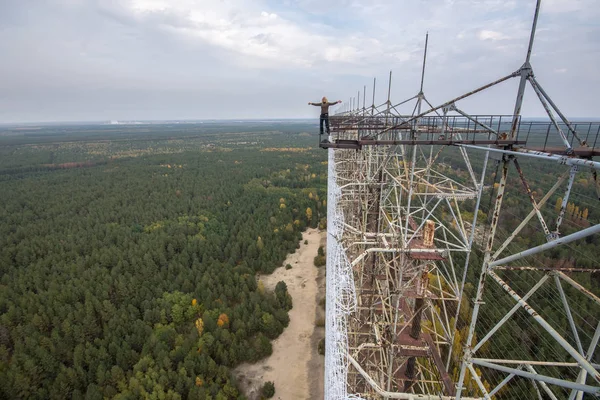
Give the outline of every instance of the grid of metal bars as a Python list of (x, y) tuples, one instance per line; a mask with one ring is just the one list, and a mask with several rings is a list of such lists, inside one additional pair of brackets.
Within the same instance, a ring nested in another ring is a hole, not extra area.
[[(600, 395), (599, 355), (595, 353), (600, 337), (600, 298), (589, 277), (600, 272), (599, 260), (592, 260), (592, 267), (579, 268), (568, 265), (549, 265), (543, 255), (565, 245), (576, 252), (573, 243), (600, 232), (598, 221), (587, 221), (585, 226), (567, 235), (562, 234), (568, 201), (582, 195), (574, 190), (575, 179), (590, 171), (600, 199), (600, 184), (597, 178), (600, 122), (569, 122), (535, 78), (529, 61), (540, 5), (538, 0), (526, 61), (520, 69), (496, 81), (437, 106), (432, 106), (423, 93), (423, 78), (419, 94), (395, 105), (388, 99), (383, 105), (366, 107), (366, 87), (362, 103), (350, 101), (332, 121), (333, 134), (320, 147), (329, 148), (329, 167), (328, 240), (326, 398), (488, 398), (519, 393), (535, 397), (581, 399), (584, 393)], [(472, 116), (457, 107), (458, 101), (516, 76), (521, 80), (513, 116)], [(519, 117), (525, 84), (529, 83), (549, 115), (549, 122), (524, 121)], [(549, 191), (526, 177), (541, 159), (563, 170)], [(448, 145), (458, 149), (469, 177), (465, 182), (452, 179), (441, 155)], [(513, 197), (529, 202), (532, 211), (509, 232), (499, 224), (500, 218), (511, 218), (511, 209), (504, 204)], [(470, 293), (475, 297), (466, 299), (467, 273), (474, 246), (480, 250), (479, 277)], [(546, 243), (527, 248), (516, 244), (523, 229), (539, 231)], [(478, 220), (484, 194), (490, 196), (489, 219)], [(545, 353), (535, 353), (536, 343), (525, 343), (532, 337), (519, 337), (520, 330), (536, 337)], [(415, 100), (412, 115), (402, 115), (397, 109)], [(553, 212), (546, 202), (558, 193), (563, 196)], [(488, 174), (488, 161), (496, 157), (496, 174)], [(508, 177), (514, 168), (518, 187)], [(528, 348), (534, 350), (515, 355), (515, 350)], [(540, 310), (555, 310), (544, 316)]]

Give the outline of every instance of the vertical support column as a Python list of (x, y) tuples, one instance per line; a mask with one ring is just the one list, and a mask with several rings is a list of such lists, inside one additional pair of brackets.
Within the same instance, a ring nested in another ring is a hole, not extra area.
[(537, 0), (536, 5), (532, 27), (526, 58), (526, 63), (529, 63), (530, 61), (531, 54), (535, 36), (538, 17), (539, 17), (539, 13), (541, 2), (541, 0)]
[[(421, 326), (422, 312), (424, 304), (424, 299), (421, 297), (415, 299), (415, 314), (413, 318), (411, 327), (410, 336), (414, 339), (418, 340), (420, 338)], [(404, 389), (405, 392), (409, 392), (413, 384), (412, 380), (416, 377), (416, 357), (413, 356), (408, 359), (407, 362), (405, 375), (408, 380), (405, 380)]]
[(366, 106), (365, 108), (366, 101), (366, 85), (364, 85), (363, 90), (363, 114), (367, 113), (366, 112)]
[(520, 70), (520, 82), (513, 114), (513, 119), (511, 133), (511, 139), (516, 136), (522, 104), (527, 79), (531, 75), (532, 71), (530, 63), (531, 54), (534, 41), (541, 0), (537, 0), (533, 23), (525, 62)]
[[(415, 172), (416, 156), (417, 150), (417, 146), (413, 146), (412, 159), (410, 169), (410, 182), (408, 190), (407, 199), (407, 205), (405, 218), (404, 225), (404, 231), (402, 234), (402, 238), (403, 242), (402, 246), (404, 247), (408, 246), (408, 240), (406, 240), (410, 237), (408, 234), (408, 229), (411, 210), (411, 204), (413, 192), (413, 188)], [(406, 159), (403, 155), (403, 161)]]
[[(426, 36), (425, 45), (423, 61), (422, 67), (422, 71), (420, 88), (420, 92), (421, 94), (423, 93), (424, 77), (426, 61), (427, 52), (428, 40), (428, 33), (427, 31)], [(420, 114), (420, 109), (419, 112)]]
[(376, 83), (376, 78), (374, 78), (373, 83), (373, 90), (372, 97), (373, 97), (371, 109), (371, 113), (372, 117), (374, 115), (375, 105), (375, 101)]
[[(426, 62), (427, 50), (428, 38), (428, 34), (427, 32), (426, 37), (424, 53), (422, 68), (421, 80), (420, 85), (420, 90), (417, 96), (417, 115), (421, 115), (422, 103), (424, 96), (423, 92), (424, 78)], [(419, 124), (419, 119), (417, 119), (416, 122), (416, 126), (420, 125)]]
[(519, 123), (520, 119), (520, 115), (524, 94), (527, 79), (531, 71), (531, 66), (527, 63), (521, 67), (520, 74), (520, 80), (515, 107), (513, 113), (513, 118), (511, 130), (511, 139), (514, 139), (516, 137)]
[(490, 263), (495, 236), (507, 181), (508, 167), (510, 160), (509, 156), (503, 155), (502, 175), (500, 181), (492, 218), (490, 226), (490, 231), (484, 254), (484, 258), (479, 279), (477, 293), (474, 304), (467, 340), (465, 344), (464, 351), (463, 360), (457, 385), (457, 390), (456, 399), (459, 400), (461, 397), (464, 384), (464, 380), (467, 367), (471, 364), (470, 360), (472, 356), (472, 343), (479, 310), (482, 303), (484, 289)]
[[(425, 298), (427, 294), (429, 280), (428, 276), (429, 272), (429, 265), (426, 265), (423, 269), (417, 283), (415, 303), (414, 308), (414, 315), (411, 326), (410, 335), (413, 339), (418, 340), (421, 338), (421, 324), (425, 303)], [(427, 247), (433, 247), (434, 243), (435, 227), (435, 223), (431, 220), (426, 220), (423, 229), (423, 245)], [(408, 358), (405, 376), (406, 375), (407, 379), (404, 386), (405, 391), (408, 392), (413, 385), (412, 380), (416, 375), (416, 357), (413, 357)]]
[[(481, 179), (478, 186), (477, 198), (474, 213), (469, 240), (469, 250), (471, 250), (475, 235), (475, 230), (477, 222), (480, 205), (485, 179), (489, 157), (489, 151), (486, 151), (484, 159), (483, 168), (481, 174)], [(464, 288), (466, 281), (470, 258), (471, 251), (466, 253), (466, 257), (464, 265), (464, 269), (458, 299), (462, 299), (464, 292)], [(460, 312), (462, 301), (458, 301), (452, 332), (455, 332)], [(448, 371), (451, 358), (452, 346), (450, 346), (446, 368)]]
[(385, 126), (387, 127), (388, 123), (388, 117), (390, 112), (390, 108), (391, 102), (390, 103), (391, 90), (392, 76), (392, 72), (390, 69), (389, 78), (388, 89), (388, 93), (386, 105), (387, 105), (386, 114)]
[[(368, 185), (367, 194), (368, 198), (366, 202), (367, 209), (366, 222), (366, 228), (365, 233), (370, 233), (375, 234), (379, 233), (379, 216), (380, 206), (381, 186), (383, 183), (383, 171), (380, 169), (376, 179)], [(370, 254), (370, 268), (368, 272), (371, 274), (371, 282), (373, 281), (374, 277), (377, 259), (377, 254), (374, 252)]]

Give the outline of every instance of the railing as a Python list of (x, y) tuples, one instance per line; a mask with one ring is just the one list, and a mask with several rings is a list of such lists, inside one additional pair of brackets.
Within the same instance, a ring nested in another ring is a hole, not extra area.
[(585, 156), (600, 155), (600, 122), (573, 122), (568, 126), (562, 122), (558, 124), (560, 132), (551, 121), (523, 121), (519, 116), (516, 120), (516, 128), (514, 138), (511, 134), (513, 125), (513, 115), (439, 116), (425, 116), (415, 120), (409, 116), (394, 116), (345, 115), (329, 117), (332, 130), (331, 141), (335, 143), (341, 141), (355, 141), (360, 145), (387, 144), (430, 144), (449, 145), (462, 143), (477, 144), (520, 145), (533, 150), (556, 153), (567, 153), (567, 144), (577, 152)]
[[(530, 121), (521, 122), (520, 135), (524, 137), (527, 143), (527, 148), (542, 151), (556, 152), (558, 150), (566, 150), (566, 146), (556, 126), (550, 122)], [(575, 122), (571, 123), (571, 128), (576, 132), (578, 136), (587, 146), (581, 146), (579, 142), (567, 125), (561, 122), (557, 124), (565, 136), (566, 140), (573, 149), (582, 149), (582, 147), (592, 155), (597, 154), (600, 150), (600, 121), (596, 122)]]

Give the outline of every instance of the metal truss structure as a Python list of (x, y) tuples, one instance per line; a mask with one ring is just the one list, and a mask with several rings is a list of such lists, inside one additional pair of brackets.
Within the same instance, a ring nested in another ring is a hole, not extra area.
[[(570, 123), (534, 77), (530, 59), (541, 0), (538, 0), (526, 60), (520, 70), (434, 108), (423, 93), (427, 39), (419, 94), (397, 104), (390, 102), (391, 72), (387, 101), (377, 107), (374, 103), (367, 108), (365, 87), (360, 107), (360, 93), (331, 118), (332, 135), (319, 145), (329, 149), (325, 398), (453, 399), (496, 398), (582, 399), (584, 394), (600, 395), (599, 354), (595, 353), (600, 335), (600, 298), (591, 278), (600, 272), (598, 260), (592, 260), (592, 267), (579, 267), (572, 259), (553, 262), (543, 255), (566, 246), (576, 253), (572, 243), (600, 232), (600, 224), (565, 224), (566, 211), (571, 200), (585, 198), (575, 190), (576, 175), (590, 171), (600, 200), (600, 184), (597, 178), (600, 137), (600, 123)], [(521, 79), (513, 115), (471, 115), (457, 107), (458, 101), (514, 77)], [(549, 115), (547, 124), (520, 119), (522, 99), (528, 81)], [(556, 170), (565, 169), (552, 184), (527, 180), (528, 171), (553, 162)], [(499, 220), (512, 217), (510, 204), (530, 204), (531, 212), (523, 219), (515, 222), (513, 231), (504, 231)], [(544, 243), (525, 246), (520, 234), (538, 231)], [(563, 196), (554, 210), (544, 205), (559, 192)], [(400, 112), (410, 104), (412, 112)], [(551, 315), (542, 315), (542, 310), (552, 310)], [(513, 165), (517, 176), (509, 177)], [(452, 158), (452, 168), (445, 158)]]

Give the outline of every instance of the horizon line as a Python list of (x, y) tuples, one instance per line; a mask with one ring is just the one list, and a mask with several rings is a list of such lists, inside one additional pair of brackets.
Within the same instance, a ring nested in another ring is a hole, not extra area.
[[(60, 125), (64, 124), (73, 125), (77, 124), (112, 125), (153, 124), (179, 123), (220, 122), (225, 122), (238, 121), (242, 122), (265, 121), (303, 121), (316, 120), (318, 124), (318, 117), (298, 117), (276, 118), (260, 118), (218, 118), (196, 119), (126, 119), (104, 120), (68, 120), (46, 121), (12, 122), (0, 122), (0, 126), (19, 126), (28, 125), (39, 126)], [(577, 120), (587, 122), (593, 122), (600, 121), (600, 117), (571, 117), (568, 121), (573, 121)], [(539, 116), (521, 116), (522, 119), (549, 120), (548, 116), (543, 117)]]

